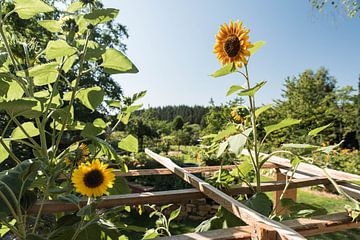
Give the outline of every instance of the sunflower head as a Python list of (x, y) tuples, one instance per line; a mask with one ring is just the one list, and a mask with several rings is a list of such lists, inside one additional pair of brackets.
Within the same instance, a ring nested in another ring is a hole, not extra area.
[(65, 163), (69, 166), (73, 164), (79, 164), (85, 162), (89, 157), (90, 151), (87, 145), (83, 143), (82, 143), (77, 149), (64, 158)]
[(101, 196), (107, 193), (107, 188), (112, 188), (115, 180), (115, 176), (111, 169), (106, 167), (109, 165), (103, 163), (98, 159), (91, 162), (83, 163), (76, 169), (74, 171), (72, 175), (72, 183), (74, 184), (76, 192), (78, 192), (89, 197), (96, 197)]
[(231, 63), (235, 63), (238, 67), (242, 67), (242, 64), (247, 64), (247, 59), (250, 55), (249, 49), (253, 46), (249, 40), (248, 32), (251, 31), (242, 26), (242, 22), (237, 21), (233, 23), (231, 20), (229, 25), (225, 23), (225, 24), (221, 26), (219, 31), (216, 37), (216, 42), (214, 48), (214, 53), (216, 53), (217, 57), (221, 63), (223, 65)]

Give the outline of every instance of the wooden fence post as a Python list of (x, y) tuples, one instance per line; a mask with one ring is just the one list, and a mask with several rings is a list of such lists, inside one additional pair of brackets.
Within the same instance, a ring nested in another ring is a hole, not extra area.
[[(275, 191), (274, 194), (274, 207), (275, 211), (273, 211), (277, 214), (286, 214), (288, 210), (284, 207), (282, 206), (280, 198), (283, 191), (282, 190), (280, 191)], [(297, 196), (297, 189), (295, 188), (293, 189), (287, 189), (285, 193), (284, 194), (283, 198), (287, 198), (292, 200), (295, 202), (296, 202)], [(276, 171), (274, 175), (274, 180), (279, 181), (286, 181), (286, 176), (283, 174), (281, 172), (279, 168), (276, 168)]]

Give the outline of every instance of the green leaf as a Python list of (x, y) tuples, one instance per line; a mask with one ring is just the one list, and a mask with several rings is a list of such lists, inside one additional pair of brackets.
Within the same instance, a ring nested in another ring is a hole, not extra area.
[(160, 236), (156, 229), (148, 229), (145, 233), (142, 239), (152, 239), (157, 237)]
[(84, 15), (84, 19), (85, 19), (92, 24), (95, 25), (108, 22), (108, 21), (112, 21), (115, 17), (116, 18), (119, 12), (119, 10), (117, 9), (111, 8), (108, 8), (104, 9), (96, 9), (94, 10), (90, 13)]
[(118, 114), (117, 119), (120, 119), (122, 123), (125, 123), (123, 124), (127, 125), (129, 120), (132, 113), (139, 109), (144, 105), (140, 104), (141, 105), (134, 105), (126, 107), (123, 114), (122, 112)]
[(101, 65), (104, 69), (105, 72), (110, 74), (127, 73), (136, 73), (139, 71), (136, 67), (124, 54), (117, 50), (112, 48), (110, 48), (106, 50), (106, 51), (102, 56), (103, 61)]
[(138, 139), (131, 135), (128, 135), (127, 137), (121, 140), (118, 144), (118, 146), (119, 148), (129, 152), (134, 152), (134, 153), (138, 152)]
[[(1, 225), (0, 232), (0, 238), (3, 238), (6, 233), (10, 231), (10, 230), (7, 226), (3, 225)], [(8, 223), (12, 226), (14, 226), (16, 222), (16, 220), (14, 219), (12, 220)]]
[(21, 98), (23, 99), (19, 99), (11, 101), (0, 101), (0, 111), (2, 110), (7, 112), (10, 116), (23, 116), (29, 118), (37, 117), (41, 115), (42, 111), (41, 104), (38, 100), (30, 98)]
[(296, 156), (295, 158), (291, 159), (291, 164), (293, 168), (297, 167), (299, 163), (300, 164), (301, 163), (301, 159), (300, 158)]
[(246, 143), (248, 137), (252, 131), (252, 129), (250, 128), (248, 129), (247, 129), (241, 133), (236, 135), (231, 136), (228, 138), (229, 146), (229, 151), (237, 155), (239, 155), (244, 147)]
[[(7, 159), (9, 155), (9, 154), (0, 142), (0, 163)], [(3, 141), (5, 145), (8, 149), (12, 149), (10, 147), (10, 141), (6, 140), (3, 140)]]
[(73, 13), (77, 11), (78, 11), (84, 7), (84, 4), (82, 2), (78, 1), (71, 3), (69, 7), (68, 6), (67, 11)]
[(76, 98), (79, 99), (82, 104), (91, 110), (94, 111), (102, 102), (105, 94), (102, 88), (97, 86), (95, 87), (87, 88), (79, 90), (77, 94), (76, 93)]
[(266, 111), (271, 108), (272, 108), (272, 104), (267, 104), (269, 105), (265, 105), (257, 109), (256, 108), (255, 114), (256, 118), (260, 116), (261, 114), (262, 113)]
[(118, 177), (115, 178), (115, 182), (112, 188), (108, 189), (109, 194), (112, 195), (128, 194), (131, 193), (131, 189), (129, 187), (125, 178), (116, 176)]
[[(25, 131), (30, 137), (34, 137), (39, 135), (39, 129), (34, 126), (33, 122), (26, 122), (20, 125), (22, 126), (22, 127)], [(17, 140), (29, 138), (26, 135), (18, 125), (13, 131), (11, 136), (12, 140)]]
[(225, 65), (225, 66), (218, 70), (214, 73), (209, 76), (215, 77), (219, 77), (227, 75), (236, 71), (236, 67), (234, 63), (232, 63)]
[(54, 8), (39, 0), (14, 0), (15, 7), (14, 11), (18, 13), (19, 17), (23, 19), (29, 19), (34, 16), (40, 13), (43, 13), (50, 12), (54, 11)]
[(328, 124), (324, 126), (316, 128), (312, 130), (307, 134), (310, 136), (315, 136), (319, 133), (327, 128), (333, 124), (331, 123), (329, 124)]
[(254, 43), (252, 48), (249, 49), (251, 55), (252, 55), (258, 51), (266, 42), (264, 41), (258, 41)]
[(281, 121), (280, 123), (264, 127), (266, 134), (267, 135), (268, 135), (272, 132), (292, 125), (298, 124), (302, 121), (300, 120), (298, 120), (289, 118)]
[(20, 85), (14, 80), (4, 81), (6, 80), (0, 79), (0, 99), (2, 98), (5, 100), (9, 101), (13, 100), (20, 99), (23, 97), (24, 93), (24, 91)]
[(266, 84), (266, 81), (262, 81), (252, 88), (244, 90), (237, 94), (240, 96), (254, 96), (257, 91), (263, 86)]
[(223, 154), (227, 147), (229, 143), (227, 142), (229, 141), (223, 141), (225, 142), (221, 142), (219, 145), (219, 149), (218, 149), (216, 157), (218, 158)]
[(247, 200), (246, 199), (243, 203), (250, 208), (261, 214), (265, 216), (269, 216), (271, 214), (273, 207), (273, 203), (265, 193), (257, 193)]
[(69, 57), (68, 57), (64, 63), (62, 69), (66, 74), (71, 68), (75, 62), (77, 58), (77, 55), (73, 55)]
[(168, 221), (169, 225), (171, 221), (177, 218), (181, 211), (181, 206), (175, 210), (171, 212), (169, 217)]
[(105, 121), (103, 119), (99, 118), (98, 118), (93, 121), (93, 125), (98, 128), (106, 129), (106, 127), (110, 124), (105, 123)]
[(82, 136), (86, 138), (93, 137), (100, 135), (104, 133), (104, 130), (101, 128), (96, 127), (91, 123), (86, 123), (85, 128), (82, 130), (81, 135)]
[[(9, 201), (14, 208), (15, 203), (8, 190), (7, 189), (6, 185), (8, 186), (18, 199), (21, 199), (25, 192), (27, 190), (37, 174), (37, 170), (39, 169), (39, 163), (31, 160), (26, 160), (17, 165), (16, 167), (0, 172), (0, 192), (2, 192)], [(10, 213), (8, 208), (0, 197), (0, 212)], [(21, 192), (23, 195), (19, 196)]]
[[(33, 77), (34, 85), (39, 86), (46, 85), (55, 82), (58, 74), (57, 66), (58, 68), (58, 63), (54, 62), (50, 62), (45, 64), (37, 65), (29, 69), (28, 69), (30, 77)], [(16, 73), (18, 76), (25, 77), (25, 73), (22, 71), (20, 71)]]
[(47, 46), (45, 50), (46, 57), (49, 59), (52, 59), (65, 56), (69, 56), (75, 54), (77, 51), (78, 50), (74, 47), (69, 46), (67, 42), (63, 40), (57, 40), (53, 41), (49, 41)]
[(231, 175), (236, 177), (240, 174), (241, 177), (245, 177), (253, 170), (253, 166), (249, 158), (246, 158), (238, 167), (238, 168), (233, 169), (230, 173)]
[(232, 85), (229, 89), (226, 95), (227, 96), (228, 96), (240, 90), (243, 90), (244, 88), (244, 87), (236, 85)]
[(217, 141), (229, 136), (232, 135), (237, 132), (236, 127), (233, 125), (228, 126), (225, 130), (224, 130), (220, 132), (214, 137), (213, 141)]
[(318, 147), (318, 146), (307, 144), (295, 144), (291, 143), (289, 144), (283, 144), (282, 146), (286, 148), (290, 148), (305, 149), (317, 149)]
[(43, 21), (39, 21), (38, 24), (47, 30), (51, 32), (56, 33), (61, 31), (61, 23), (59, 21), (53, 20), (41, 20)]

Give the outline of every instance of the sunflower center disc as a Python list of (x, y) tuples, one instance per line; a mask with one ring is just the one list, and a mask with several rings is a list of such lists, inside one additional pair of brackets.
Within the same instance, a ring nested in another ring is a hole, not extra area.
[(224, 49), (228, 56), (231, 57), (235, 57), (238, 53), (240, 49), (240, 42), (238, 38), (239, 37), (232, 35), (234, 36), (229, 36), (226, 40), (224, 45)]
[(103, 183), (104, 179), (102, 172), (96, 169), (91, 171), (86, 174), (85, 174), (84, 178), (84, 182), (87, 187), (91, 188), (95, 188), (99, 186)]

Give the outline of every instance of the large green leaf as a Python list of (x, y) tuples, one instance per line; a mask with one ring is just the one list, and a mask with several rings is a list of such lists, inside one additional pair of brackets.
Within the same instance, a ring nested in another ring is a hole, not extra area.
[(250, 208), (261, 214), (265, 216), (269, 216), (271, 214), (273, 207), (273, 203), (265, 193), (257, 193), (247, 200), (243, 201), (244, 204)]
[(50, 12), (54, 11), (54, 8), (39, 0), (14, 0), (15, 7), (14, 11), (18, 13), (19, 17), (23, 19), (28, 19), (40, 13), (43, 13)]
[(259, 83), (255, 86), (249, 89), (244, 90), (238, 93), (239, 96), (254, 96), (257, 91), (263, 86), (266, 84), (266, 81), (263, 81)]
[(250, 160), (250, 158), (246, 158), (238, 167), (233, 169), (230, 173), (233, 176), (238, 177), (239, 174), (240, 176), (241, 177), (245, 177), (253, 170), (253, 166)]
[(54, 20), (41, 20), (43, 21), (39, 21), (38, 24), (47, 30), (51, 32), (56, 33), (61, 31), (61, 22)]
[(141, 104), (139, 105), (134, 105), (126, 107), (126, 109), (122, 112), (121, 112), (117, 115), (117, 119), (121, 120), (122, 123), (126, 125), (128, 124), (131, 114), (142, 107), (143, 105)]
[(333, 124), (331, 123), (329, 124), (328, 124), (324, 126), (316, 128), (312, 130), (307, 134), (310, 136), (315, 136), (319, 133), (327, 128)]
[(126, 181), (125, 178), (121, 177), (116, 177), (115, 182), (112, 188), (111, 187), (108, 191), (110, 195), (114, 195), (127, 194), (131, 193), (131, 190)]
[(118, 146), (119, 148), (129, 152), (134, 152), (134, 153), (138, 152), (138, 139), (131, 135), (128, 135), (128, 136), (121, 140), (118, 144)]
[(209, 76), (215, 77), (219, 77), (227, 75), (236, 71), (236, 67), (234, 63), (232, 63), (225, 65), (225, 66), (218, 70), (214, 73)]
[[(20, 199), (28, 188), (35, 177), (39, 168), (39, 163), (29, 160), (27, 160), (22, 162), (14, 168), (1, 172), (0, 173), (0, 190), (5, 196), (13, 207), (16, 205), (7, 188), (8, 186), (11, 190), (15, 195), (18, 201)], [(8, 208), (0, 197), (0, 212), (10, 213)]]
[(219, 145), (219, 146), (216, 157), (218, 158), (223, 154), (227, 147), (229, 143), (227, 142), (229, 141), (223, 141), (225, 142), (221, 142)]
[(6, 80), (0, 79), (0, 99), (2, 98), (5, 100), (9, 101), (13, 100), (20, 99), (23, 97), (24, 91), (20, 85), (19, 84), (19, 83), (14, 80), (4, 81)]
[(246, 143), (248, 137), (252, 131), (252, 129), (250, 128), (237, 135), (230, 136), (227, 141), (229, 142), (229, 151), (237, 155), (239, 155), (244, 147)]
[(115, 17), (116, 18), (119, 12), (119, 10), (117, 9), (111, 8), (108, 8), (104, 9), (96, 9), (94, 10), (90, 13), (84, 15), (84, 19), (85, 19), (92, 24), (95, 25), (108, 22), (108, 21), (112, 21)]
[(104, 69), (104, 71), (110, 74), (127, 73), (136, 73), (139, 71), (136, 67), (124, 54), (117, 50), (112, 48), (110, 48), (106, 50), (106, 51), (102, 56), (103, 61), (101, 65)]
[(45, 50), (46, 57), (49, 59), (54, 59), (54, 58), (66, 56), (70, 56), (76, 53), (77, 51), (78, 50), (74, 47), (71, 47), (66, 41), (62, 40), (56, 40), (54, 41), (49, 41), (47, 46)]
[(105, 132), (104, 131), (102, 128), (96, 127), (91, 123), (86, 123), (85, 128), (82, 130), (81, 135), (82, 136), (86, 138), (93, 137), (100, 135)]
[(168, 224), (170, 224), (171, 221), (177, 218), (181, 211), (181, 206), (175, 210), (171, 212), (168, 220)]
[(84, 6), (84, 4), (83, 3), (79, 1), (74, 1), (76, 2), (71, 3), (67, 9), (68, 12), (72, 12), (73, 13), (83, 8)]
[[(58, 63), (54, 62), (50, 62), (45, 64), (37, 65), (29, 69), (28, 69), (30, 77), (33, 77), (34, 83), (36, 86), (40, 86), (49, 84), (55, 82), (55, 81), (57, 77), (58, 71), (57, 69)], [(22, 71), (16, 73), (23, 78), (26, 74)]]
[(259, 117), (261, 114), (262, 113), (266, 111), (271, 108), (272, 108), (272, 104), (267, 104), (269, 105), (265, 105), (257, 109), (256, 108), (255, 115), (257, 117)]
[(280, 123), (264, 127), (266, 134), (267, 135), (268, 135), (272, 132), (292, 125), (298, 124), (302, 121), (301, 120), (291, 119), (293, 118), (289, 118), (281, 121)]
[(232, 85), (229, 89), (226, 95), (227, 96), (228, 96), (240, 90), (243, 90), (244, 88), (244, 87), (236, 85)]
[(264, 41), (258, 41), (254, 43), (252, 48), (249, 49), (251, 55), (252, 55), (258, 51), (266, 42)]
[(30, 98), (22, 98), (24, 99), (19, 99), (11, 101), (1, 101), (0, 104), (0, 111), (5, 111), (11, 116), (23, 116), (28, 118), (32, 118), (40, 116), (42, 112), (42, 108), (41, 104), (38, 100)]
[[(8, 151), (6, 151), (6, 150), (2, 144), (0, 142), (0, 163), (7, 159), (9, 155)], [(8, 149), (12, 149), (10, 147), (10, 141), (6, 140), (3, 141), (5, 145)]]
[(26, 134), (22, 131), (24, 130), (29, 136), (30, 137), (34, 137), (39, 135), (39, 129), (34, 126), (33, 122), (26, 122), (20, 125), (22, 126), (20, 128), (19, 126), (14, 129), (11, 136), (12, 140), (17, 140), (24, 139), (28, 138)]
[(236, 133), (237, 131), (235, 126), (233, 125), (229, 125), (231, 126), (228, 126), (225, 130), (221, 131), (214, 137), (213, 141), (216, 141), (221, 140), (226, 137), (230, 136)]
[(102, 88), (97, 86), (95, 87), (88, 88), (82, 89), (80, 89), (76, 95), (76, 98), (79, 99), (82, 104), (91, 110), (94, 111), (102, 102), (105, 94)]

